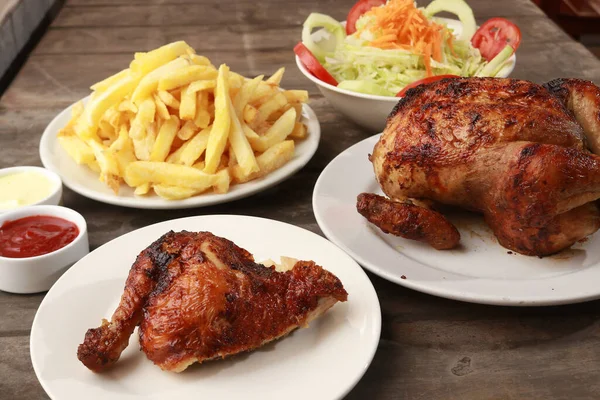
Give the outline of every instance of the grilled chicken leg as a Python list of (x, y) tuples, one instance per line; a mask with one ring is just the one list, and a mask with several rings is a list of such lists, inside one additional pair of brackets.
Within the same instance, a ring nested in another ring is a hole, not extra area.
[(141, 348), (149, 359), (164, 370), (180, 372), (193, 363), (218, 358), (254, 349), (283, 336), (295, 329), (306, 325), (339, 301), (346, 301), (347, 294), (338, 278), (310, 261), (298, 261), (290, 270), (283, 272), (255, 263), (251, 254), (230, 241), (205, 232), (169, 232), (143, 251), (132, 266), (121, 301), (110, 322), (105, 320), (99, 328), (88, 330), (83, 343), (78, 348), (78, 359), (92, 371), (99, 372), (114, 364), (127, 345), (130, 336), (138, 323)]
[[(600, 151), (600, 89), (590, 82), (571, 79), (555, 80), (543, 86), (521, 80), (485, 78), (456, 78), (443, 80), (409, 90), (390, 115), (386, 128), (371, 155), (376, 177), (385, 194), (393, 200), (419, 199), (456, 206), (482, 213), (503, 246), (524, 254), (541, 256), (558, 252), (600, 228), (600, 212), (595, 201), (600, 198), (600, 157), (592, 153)], [(437, 227), (430, 224), (431, 212), (420, 211), (410, 224), (422, 227), (421, 237), (436, 248), (438, 230), (448, 237), (450, 223), (440, 215)], [(363, 209), (361, 213), (384, 230), (389, 230), (385, 224), (378, 223), (370, 212)], [(399, 231), (400, 236), (415, 239)]]

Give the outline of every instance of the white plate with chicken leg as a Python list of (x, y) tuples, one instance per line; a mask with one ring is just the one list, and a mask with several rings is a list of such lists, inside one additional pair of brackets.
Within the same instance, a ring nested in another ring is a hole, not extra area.
[(588, 82), (573, 80), (555, 80), (544, 87), (524, 81), (456, 79), (425, 85), (402, 100), (388, 121), (386, 131), (354, 145), (335, 158), (324, 170), (315, 185), (313, 207), (316, 218), (325, 235), (372, 273), (411, 289), (447, 298), (485, 304), (527, 306), (565, 304), (600, 298), (600, 235), (594, 233), (600, 226), (600, 212), (596, 201), (600, 196), (600, 158), (592, 152), (600, 150), (600, 118), (586, 107), (598, 108), (600, 90)]
[(33, 322), (30, 344), (32, 363), (39, 380), (51, 399), (164, 399), (187, 398), (235, 399), (341, 399), (358, 382), (370, 364), (378, 344), (381, 326), (381, 314), (375, 290), (364, 272), (351, 258), (327, 240), (309, 231), (280, 222), (253, 217), (219, 215), (191, 217), (155, 224), (124, 235), (100, 247), (81, 260), (63, 275), (45, 296)]

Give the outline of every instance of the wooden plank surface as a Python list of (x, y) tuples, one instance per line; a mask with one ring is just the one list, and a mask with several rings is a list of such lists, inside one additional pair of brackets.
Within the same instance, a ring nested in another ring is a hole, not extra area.
[[(245, 200), (201, 209), (165, 211), (134, 210), (101, 204), (65, 190), (64, 204), (81, 212), (87, 219), (92, 249), (120, 235), (155, 222), (192, 215), (231, 213), (260, 216), (289, 222), (321, 234), (311, 209), (312, 188), (321, 170), (342, 150), (371, 135), (340, 116), (295, 66), (291, 48), (299, 39), (302, 22), (311, 11), (322, 11), (342, 20), (353, 1), (315, 0), (284, 2), (273, 0), (234, 0), (227, 2), (212, 0), (69, 0), (0, 101), (0, 167), (19, 165), (40, 165), (37, 147), (45, 126), (63, 108), (89, 93), (88, 86), (128, 64), (132, 52), (154, 48), (167, 42), (183, 39), (218, 63), (224, 62), (245, 75), (270, 74), (280, 65), (288, 68), (282, 86), (309, 90), (322, 126), (322, 139), (316, 155), (304, 169), (282, 184)], [(512, 308), (475, 305), (441, 299), (411, 291), (369, 274), (381, 300), (383, 324), (380, 346), (371, 367), (347, 399), (600, 399), (600, 301), (568, 306), (537, 308)], [(587, 78), (600, 83), (600, 63), (581, 45), (572, 41), (527, 0), (486, 1), (470, 0), (479, 22), (491, 16), (506, 16), (521, 26), (523, 42), (513, 76), (539, 82), (562, 76)], [(43, 294), (19, 296), (0, 292), (0, 399), (44, 399), (48, 398), (37, 381), (29, 359), (28, 332)]]

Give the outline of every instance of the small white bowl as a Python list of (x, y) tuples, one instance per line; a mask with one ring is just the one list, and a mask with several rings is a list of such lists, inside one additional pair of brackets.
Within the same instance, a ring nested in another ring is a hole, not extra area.
[(1, 169), (0, 170), (0, 178), (7, 175), (25, 172), (34, 172), (39, 173), (49, 179), (52, 184), (52, 188), (50, 192), (46, 197), (35, 203), (18, 207), (13, 209), (0, 209), (0, 215), (26, 207), (37, 205), (59, 205), (61, 201), (63, 188), (61, 178), (55, 173), (45, 168), (33, 166), (19, 166)]
[[(327, 98), (334, 108), (351, 120), (362, 127), (374, 133), (378, 133), (383, 131), (385, 127), (387, 118), (400, 98), (385, 96), (365, 94), (342, 89), (324, 82), (317, 78), (308, 71), (296, 56), (296, 63), (299, 69), (305, 76), (316, 84), (318, 88), (325, 98)], [(458, 35), (462, 32), (462, 25), (460, 21), (446, 18), (435, 18), (442, 21)], [(499, 71), (498, 77), (508, 77), (513, 70), (516, 62), (516, 57), (514, 53), (508, 63)], [(317, 38), (318, 31), (312, 34), (316, 40)], [(345, 27), (345, 21), (341, 23)]]
[(0, 227), (6, 222), (30, 216), (41, 215), (58, 217), (72, 222), (79, 228), (79, 234), (71, 243), (53, 252), (38, 256), (25, 258), (12, 258), (0, 256), (0, 290), (13, 293), (26, 294), (47, 291), (65, 271), (80, 259), (89, 253), (89, 246), (86, 222), (82, 215), (71, 209), (54, 205), (38, 205), (24, 207), (4, 213), (0, 217)]

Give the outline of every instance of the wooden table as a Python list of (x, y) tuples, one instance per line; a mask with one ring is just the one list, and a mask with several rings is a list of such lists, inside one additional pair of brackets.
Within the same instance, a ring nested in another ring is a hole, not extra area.
[[(285, 182), (251, 198), (218, 206), (191, 210), (157, 211), (128, 209), (101, 204), (65, 189), (64, 204), (81, 212), (87, 218), (92, 249), (129, 231), (160, 221), (192, 215), (228, 213), (262, 216), (288, 222), (321, 234), (312, 213), (311, 198), (314, 182), (328, 162), (347, 147), (375, 133), (363, 131), (339, 115), (295, 67), (291, 48), (300, 38), (301, 24), (311, 11), (322, 11), (342, 20), (353, 1), (201, 0), (69, 0), (0, 101), (0, 166), (39, 165), (38, 144), (43, 129), (60, 110), (87, 94), (89, 85), (125, 67), (135, 51), (147, 50), (175, 40), (184, 40), (217, 63), (226, 62), (232, 69), (249, 76), (272, 73), (281, 65), (288, 67), (283, 86), (310, 90), (311, 104), (320, 118), (323, 134), (318, 153), (303, 170)], [(347, 398), (352, 399), (600, 399), (600, 301), (561, 307), (511, 308), (474, 305), (437, 298), (409, 290), (369, 274), (381, 300), (383, 321), (380, 346), (370, 369)], [(563, 33), (528, 0), (469, 0), (480, 23), (491, 16), (506, 16), (518, 24), (524, 36), (513, 76), (541, 83), (555, 77), (578, 77), (600, 81), (600, 63), (586, 49)], [(0, 399), (46, 399), (32, 368), (28, 351), (30, 326), (43, 295), (13, 295), (0, 292)]]

